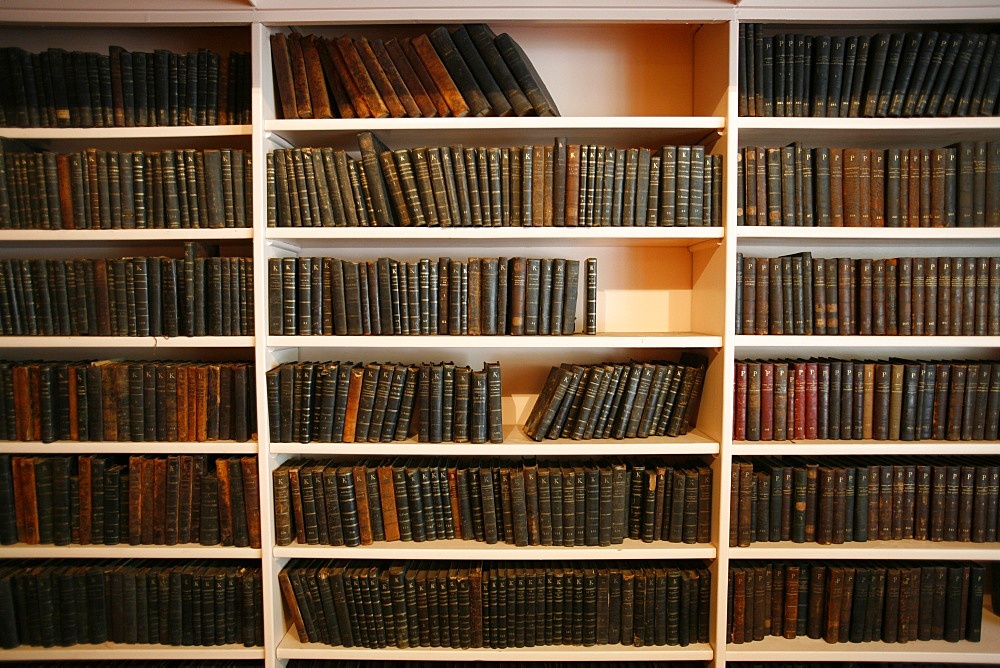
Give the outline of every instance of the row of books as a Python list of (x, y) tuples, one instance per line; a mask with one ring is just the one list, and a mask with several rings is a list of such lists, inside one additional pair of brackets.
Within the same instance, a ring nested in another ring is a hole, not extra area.
[(274, 33), (270, 36), (272, 63), (282, 118), (291, 119), (463, 116), (557, 116), (557, 107), (524, 51), (506, 32), (497, 36), (485, 23), (459, 25), (450, 32), (444, 25), (416, 36), (388, 39), (342, 36), (330, 39), (315, 35)]
[[(457, 260), (448, 257), (403, 261), (385, 257), (369, 262), (325, 257), (269, 258), (268, 270), (269, 326), (271, 334), (302, 335), (568, 335), (576, 333), (576, 317), (580, 288), (580, 260), (558, 258), (494, 257)], [(596, 334), (597, 258), (588, 258), (585, 265), (587, 293), (584, 303), (587, 333)]]
[(983, 458), (923, 458), (886, 459), (834, 458), (818, 461), (801, 458), (758, 458), (733, 461), (731, 494), (734, 498), (730, 524), (730, 545), (746, 546), (755, 541), (815, 542), (824, 545), (855, 541), (912, 539), (928, 541), (993, 542), (997, 540), (997, 500), (1000, 493), (1000, 462)]
[(30, 53), (18, 47), (5, 47), (0, 55), (0, 81), (9, 93), (0, 107), (0, 124), (9, 127), (125, 127), (193, 125), (236, 125), (250, 123), (250, 53), (230, 51), (227, 57), (204, 48), (181, 55), (165, 49), (129, 52), (119, 46), (109, 46), (107, 54), (51, 48), (39, 53)]
[(700, 461), (668, 462), (661, 460), (607, 462), (603, 464), (563, 462), (475, 462), (400, 458), (349, 463), (309, 460), (288, 460), (273, 472), (276, 538), (277, 545), (298, 544), (365, 545), (378, 541), (415, 541), (459, 539), (516, 545), (606, 546), (623, 543), (624, 539), (694, 543), (711, 541), (711, 470)]
[[(682, 562), (587, 562), (568, 565), (539, 562), (328, 562), (324, 564), (294, 560), (279, 573), (279, 584), (301, 642), (373, 648), (398, 647), (506, 648), (557, 645), (605, 645), (666, 646), (708, 642), (712, 575), (700, 564)], [(372, 616), (361, 614), (360, 600), (371, 601)]]
[(0, 544), (34, 544), (175, 545), (188, 543), (259, 548), (261, 544), (257, 461), (256, 456), (208, 458), (205, 454), (150, 457), (135, 455), (125, 458), (108, 455), (23, 456), (0, 454)]
[(0, 361), (0, 440), (53, 442), (57, 440), (81, 441), (196, 442), (227, 440), (246, 442), (256, 434), (256, 406), (253, 362), (130, 361), (98, 360), (94, 361)]
[(885, 361), (863, 360), (812, 359), (808, 360), (738, 360), (735, 365), (733, 436), (735, 440), (755, 441), (821, 439), (844, 440), (996, 440), (1000, 421), (1000, 363), (983, 360), (941, 362), (894, 359)]
[(741, 116), (886, 117), (953, 116), (994, 116), (1000, 85), (1000, 58), (996, 57), (1000, 39), (997, 33), (918, 31), (863, 35), (782, 33), (766, 34), (764, 24), (744, 24), (739, 27), (738, 111)]
[(254, 331), (253, 264), (251, 257), (193, 257), (189, 254), (184, 258), (158, 257), (133, 257), (106, 259), (0, 259), (0, 335), (56, 336), (187, 336), (252, 335)]
[(697, 352), (683, 352), (678, 362), (661, 361), (580, 365), (565, 363), (557, 367), (552, 367), (524, 425), (524, 433), (538, 442), (544, 439), (569, 438), (575, 440), (597, 438), (646, 438), (652, 436), (677, 436), (686, 434), (696, 422), (707, 358)]
[(67, 154), (14, 150), (0, 142), (0, 229), (152, 229), (247, 228), (252, 225), (252, 175), (251, 152), (240, 149), (165, 149), (161, 151), (117, 151), (91, 148)]
[(481, 371), (450, 363), (360, 363), (338, 362), (286, 363), (266, 372), (269, 426), (272, 442), (399, 442), (416, 434), (419, 442), (499, 443), (503, 441), (501, 368), (499, 362), (485, 363)]
[(815, 258), (807, 251), (780, 257), (751, 257), (737, 252), (736, 273), (736, 334), (852, 335), (925, 336), (935, 335), (1000, 336), (1000, 257)]
[(762, 640), (767, 636), (823, 638), (827, 643), (866, 642), (903, 643), (916, 640), (979, 641), (981, 637), (985, 567), (973, 562), (820, 562), (800, 561), (778, 562), (737, 562), (730, 565), (727, 628), (727, 641), (736, 644)]
[(199, 646), (228, 645), (263, 646), (262, 584), (260, 567), (216, 560), (187, 563), (129, 559), (109, 562), (88, 560), (32, 563), (7, 562), (0, 567), (0, 617), (6, 621), (0, 628), (0, 646), (6, 650), (21, 646), (48, 647), (112, 643)]
[(206, 49), (180, 54), (161, 49), (150, 52), (129, 52), (118, 46), (110, 46), (107, 54), (50, 48), (41, 53), (30, 53), (18, 47), (4, 47), (0, 53), (0, 84), (7, 93), (0, 105), (0, 127), (112, 127), (250, 124), (251, 61), (249, 52), (229, 52), (227, 58)]
[(1000, 141), (966, 141), (943, 148), (850, 148), (828, 147), (807, 148), (798, 143), (781, 147), (752, 146), (743, 148), (738, 154), (737, 203), (737, 224), (754, 226), (855, 227), (997, 227), (1000, 222)]
[(565, 138), (557, 137), (553, 145), (498, 147), (467, 147), (460, 145), (390, 150), (376, 135), (366, 132), (359, 134), (360, 162), (333, 148), (301, 148), (277, 149), (267, 155), (268, 225), (272, 227), (315, 227), (380, 225), (462, 227), (617, 226), (721, 226), (722, 214), (722, 156), (706, 154), (704, 146), (662, 146), (656, 153), (647, 148), (617, 148), (595, 145), (568, 144)]

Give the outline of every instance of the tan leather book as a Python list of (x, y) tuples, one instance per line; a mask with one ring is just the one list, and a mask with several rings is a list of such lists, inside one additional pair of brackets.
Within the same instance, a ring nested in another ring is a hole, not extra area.
[(373, 40), (372, 46), (378, 56), (380, 45), (391, 60), (419, 111), (421, 116), (432, 117), (439, 115), (438, 109), (422, 79), (396, 39), (392, 39), (384, 42), (380, 40)]
[(364, 367), (358, 366), (351, 369), (348, 391), (347, 407), (346, 411), (344, 429), (343, 442), (350, 443), (355, 441), (357, 419), (358, 409), (360, 404), (361, 390), (364, 373)]
[(277, 33), (270, 36), (271, 53), (276, 85), (283, 118), (288, 119), (298, 119), (298, 115), (290, 53), (287, 35), (283, 33)]
[(382, 98), (357, 49), (354, 41), (349, 36), (343, 36), (336, 39), (334, 43), (341, 56), (344, 69), (342, 73), (343, 78), (351, 77), (360, 95), (367, 107), (371, 112), (371, 116), (377, 118), (383, 118), (391, 116), (391, 112)]
[(409, 43), (430, 75), (451, 111), (451, 115), (457, 117), (463, 117), (470, 114), (470, 108), (438, 53), (427, 35), (423, 34), (404, 43)]
[(299, 118), (304, 119), (314, 118), (310, 92), (308, 71), (306, 65), (302, 45), (303, 39), (301, 33), (293, 33), (288, 36), (288, 46), (292, 75), (292, 83), (295, 95), (296, 109)]
[(322, 119), (332, 118), (333, 114), (324, 73), (324, 68), (320, 56), (320, 49), (326, 50), (318, 41), (317, 35), (310, 35), (301, 40), (301, 47), (307, 79), (313, 118)]

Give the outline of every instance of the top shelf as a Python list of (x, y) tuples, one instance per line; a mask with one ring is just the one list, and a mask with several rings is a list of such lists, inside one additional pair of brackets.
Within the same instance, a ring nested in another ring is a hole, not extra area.
[(836, 17), (837, 22), (866, 20), (899, 21), (899, 10), (906, 10), (908, 20), (931, 20), (946, 21), (988, 19), (996, 16), (994, 0), (963, 0), (944, 7), (932, 0), (821, 0), (804, 9), (802, 0), (637, 0), (626, 6), (612, 0), (508, 0), (486, 3), (469, 3), (462, 0), (439, 0), (434, 3), (418, 3), (411, 0), (384, 0), (376, 2), (340, 2), (335, 9), (326, 0), (176, 0), (167, 4), (157, 0), (133, 0), (125, 10), (114, 0), (88, 0), (71, 8), (61, 0), (7, 0), (3, 7), (10, 12), (7, 21), (92, 24), (205, 23), (245, 24), (255, 21), (271, 24), (349, 23), (385, 21), (387, 11), (405, 12), (406, 20), (426, 22), (460, 22), (473, 20), (568, 21), (691, 20), (706, 21), (747, 20), (788, 21), (795, 20), (830, 21), (831, 12), (849, 6), (852, 11), (848, 18)]

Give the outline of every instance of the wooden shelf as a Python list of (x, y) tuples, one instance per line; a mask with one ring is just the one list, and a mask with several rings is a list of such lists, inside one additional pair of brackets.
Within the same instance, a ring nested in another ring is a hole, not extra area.
[(0, 662), (13, 661), (36, 661), (129, 660), (152, 661), (168, 658), (190, 660), (217, 659), (261, 659), (265, 657), (265, 649), (261, 647), (245, 647), (241, 645), (223, 645), (199, 647), (193, 646), (182, 647), (158, 644), (141, 645), (109, 642), (97, 645), (84, 644), (68, 647), (23, 647), (0, 650)]
[(565, 247), (580, 247), (618, 245), (637, 246), (694, 246), (711, 239), (722, 240), (725, 231), (720, 227), (601, 227), (359, 227), (355, 228), (303, 227), (272, 227), (265, 230), (266, 239), (285, 241), (303, 248), (317, 247), (331, 244), (368, 247), (375, 241), (396, 244), (406, 248), (421, 247), (464, 247), (495, 243), (499, 241), (524, 243), (534, 247), (552, 246)]
[(77, 244), (82, 242), (98, 244), (115, 244), (125, 241), (159, 242), (174, 241), (249, 240), (253, 238), (252, 228), (180, 229), (146, 228), (148, 229), (52, 230), (0, 230), (0, 242), (14, 244), (39, 243), (49, 245), (58, 245), (70, 242)]
[(983, 613), (982, 639), (979, 643), (964, 641), (953, 643), (940, 640), (900, 643), (883, 643), (879, 642), (830, 644), (821, 639), (799, 638), (791, 639), (769, 636), (763, 640), (738, 645), (730, 644), (725, 647), (725, 661), (786, 661), (792, 659), (796, 661), (867, 661), (890, 662), (934, 662), (960, 664), (972, 664), (977, 663), (1000, 664), (1000, 619), (987, 608)]
[(195, 126), (98, 127), (92, 128), (30, 128), (0, 127), (0, 137), (21, 140), (84, 140), (97, 143), (113, 139), (133, 139), (139, 141), (155, 138), (192, 138), (249, 136), (252, 132), (252, 125), (203, 125)]
[(669, 646), (640, 648), (621, 645), (601, 645), (592, 647), (556, 645), (527, 648), (509, 648), (502, 650), (487, 648), (456, 649), (448, 648), (412, 648), (406, 649), (392, 648), (380, 649), (333, 647), (325, 644), (300, 642), (294, 629), (287, 632), (277, 648), (277, 659), (303, 658), (308, 659), (343, 659), (364, 660), (369, 659), (489, 661), (498, 659), (498, 653), (506, 660), (527, 661), (598, 661), (711, 660), (713, 653), (710, 645), (692, 644), (685, 647)]
[(644, 146), (656, 148), (664, 144), (695, 144), (720, 135), (725, 127), (725, 118), (720, 116), (695, 117), (637, 116), (615, 118), (558, 116), (554, 117), (509, 117), (417, 118), (300, 120), (273, 119), (264, 121), (265, 138), (269, 132), (302, 147), (312, 142), (347, 150), (357, 150), (356, 134), (362, 131), (374, 131), (391, 149), (418, 145), (428, 146), (453, 144), (457, 136), (465, 136), (467, 144), (474, 141), (479, 145), (506, 146), (533, 144), (551, 144), (556, 135), (566, 137), (568, 143), (614, 145), (622, 148)]
[(117, 559), (121, 558), (166, 559), (260, 559), (262, 553), (261, 549), (242, 547), (204, 546), (197, 544), (184, 544), (171, 546), (161, 545), (130, 545), (126, 543), (117, 545), (83, 545), (73, 544), (64, 546), (46, 545), (30, 545), (20, 544), (0, 546), (0, 559), (39, 559), (43, 558), (74, 559)]
[(0, 336), (0, 349), (9, 348), (67, 348), (78, 349), (109, 348), (146, 349), (150, 350), (161, 349), (245, 348), (250, 349), (256, 344), (253, 336), (212, 336), (190, 337), (183, 336), (173, 337), (130, 336), (118, 337), (90, 336)]
[(959, 455), (993, 455), (1000, 454), (1000, 443), (988, 441), (881, 441), (869, 439), (846, 441), (834, 440), (768, 441), (737, 441), (732, 444), (732, 454), (745, 456), (762, 455), (930, 455), (936, 454)]
[(379, 542), (364, 546), (352, 547), (316, 545), (302, 545), (274, 546), (273, 553), (277, 558), (396, 559), (407, 558), (473, 560), (551, 560), (672, 559), (715, 559), (717, 552), (715, 546), (708, 544), (671, 543), (663, 541), (647, 543), (638, 540), (626, 539), (623, 544), (604, 547), (523, 546), (519, 547), (502, 543), (491, 545), (482, 542), (457, 539), (417, 542), (407, 541)]
[(844, 240), (860, 243), (883, 241), (917, 240), (944, 243), (951, 241), (988, 241), (995, 244), (999, 242), (1000, 228), (905, 228), (883, 227), (795, 227), (773, 226), (737, 226), (735, 230), (736, 236), (741, 240), (771, 239), (804, 240), (811, 242), (818, 240)]
[(735, 358), (771, 357), (841, 356), (869, 359), (873, 357), (884, 358), (904, 356), (908, 358), (967, 357), (977, 358), (994, 357), (1000, 348), (1000, 337), (994, 336), (838, 336), (766, 335), (735, 335)]
[(221, 441), (188, 442), (148, 441), (57, 441), (50, 443), (11, 441), (0, 441), (0, 452), (24, 454), (81, 454), (96, 453), (123, 454), (171, 454), (198, 453), (227, 454), (256, 454), (258, 450), (258, 441), (252, 440), (247, 442)]
[(663, 454), (718, 454), (720, 444), (694, 429), (686, 435), (674, 438), (664, 437), (621, 439), (601, 439), (579, 440), (560, 439), (537, 442), (527, 437), (518, 425), (504, 425), (504, 442), (479, 444), (463, 443), (421, 443), (413, 439), (388, 443), (272, 443), (269, 448), (271, 453), (311, 455), (372, 455), (374, 451), (381, 455), (521, 456), (537, 457), (570, 456), (583, 457), (600, 455)]
[(606, 333), (591, 336), (580, 334), (565, 336), (331, 336), (268, 336), (268, 345), (275, 348), (360, 348), (383, 349), (415, 348), (428, 349), (492, 349), (505, 348), (528, 349), (575, 349), (614, 348), (633, 349), (656, 348), (717, 348), (722, 346), (722, 337), (685, 332), (673, 334), (651, 333), (630, 333), (626, 334)]
[(820, 545), (816, 543), (768, 542), (756, 542), (747, 547), (729, 547), (729, 559), (775, 559), (779, 560), (798, 559), (866, 559), (890, 557), (903, 559), (936, 560), (952, 559), (990, 561), (1000, 559), (1000, 543), (933, 542), (910, 539), (906, 540), (855, 542), (832, 545)]
[(944, 146), (968, 139), (989, 140), (1000, 138), (1000, 121), (994, 117), (909, 118), (739, 117), (732, 122), (738, 127), (740, 145), (785, 145), (798, 140), (808, 147), (825, 146), (934, 147)]

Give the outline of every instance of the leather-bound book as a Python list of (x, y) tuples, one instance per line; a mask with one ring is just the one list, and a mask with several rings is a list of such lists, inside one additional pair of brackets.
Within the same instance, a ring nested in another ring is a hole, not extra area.
[[(484, 110), (482, 105), (477, 106), (478, 113), (472, 110), (470, 105), (459, 88), (450, 71), (435, 48), (427, 34), (423, 34), (411, 39), (401, 41), (404, 51), (410, 49), (434, 82), (437, 89), (443, 98), (452, 116), (461, 117), (471, 114), (480, 116)], [(489, 109), (484, 97), (481, 102)]]

